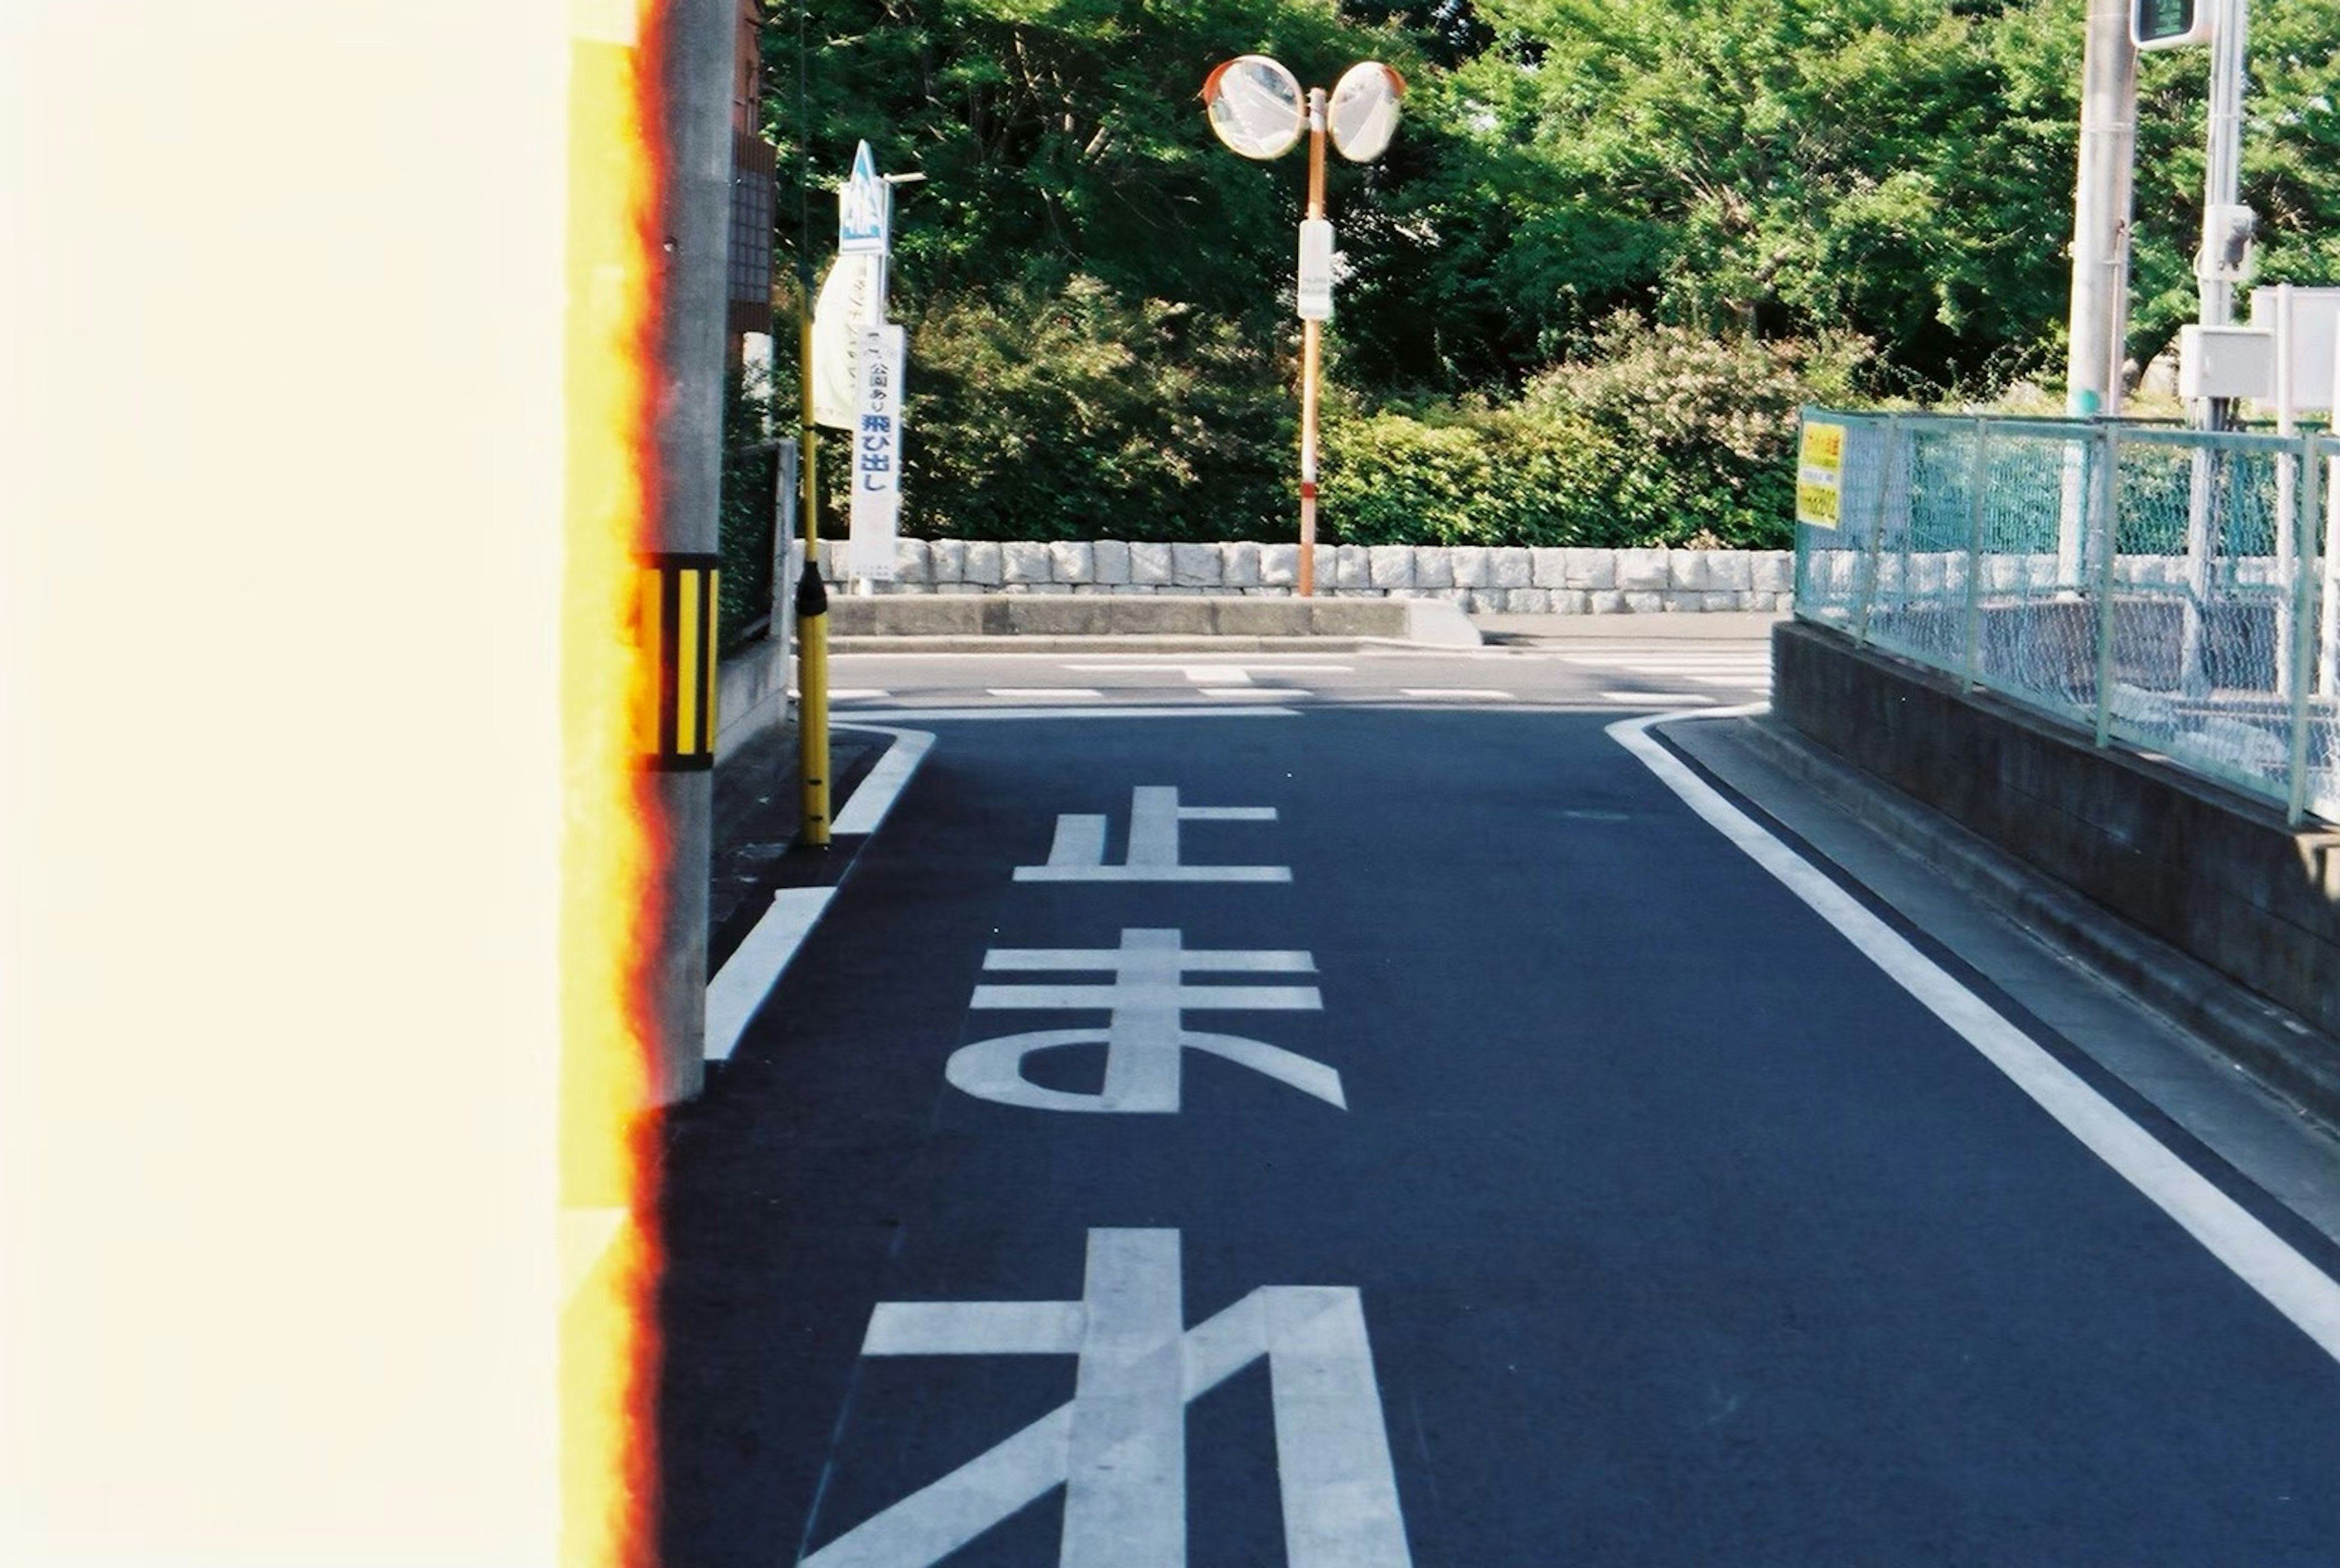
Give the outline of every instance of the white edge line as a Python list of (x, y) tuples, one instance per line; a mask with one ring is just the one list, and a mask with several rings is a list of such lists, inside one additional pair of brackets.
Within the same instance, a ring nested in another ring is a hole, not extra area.
[(1155, 719), (1300, 717), (1301, 710), (1278, 706), (1210, 707), (1198, 706), (1100, 707), (1079, 706), (1046, 707), (969, 706), (966, 707), (859, 710), (853, 715), (858, 727), (877, 728), (876, 724), (861, 725), (862, 720), (932, 722), (970, 720), (1096, 719)]
[(834, 887), (781, 888), (775, 895), (770, 908), (708, 985), (703, 1056), (708, 1061), (728, 1061), (747, 1027), (826, 909), (836, 890)]
[(839, 834), (867, 834), (877, 830), (933, 745), (936, 737), (930, 732), (856, 723), (837, 726), (893, 736), (895, 742), (832, 820), (832, 832)]
[[(828, 907), (837, 889), (834, 886), (778, 889), (768, 909), (708, 985), (702, 1054), (705, 1060), (728, 1061), (746, 1028)], [(890, 735), (895, 740), (833, 820), (832, 831), (842, 835), (875, 833), (935, 742), (933, 733), (853, 723), (836, 727)]]
[(1647, 715), (1613, 723), (1606, 730), (1707, 822), (1832, 926), (1872, 962), (1963, 1037), (2093, 1153), (2196, 1238), (2209, 1252), (2332, 1357), (2340, 1361), (2340, 1285), (2323, 1272), (1801, 857), (1730, 803), (1646, 733), (1651, 727), (1673, 719), (1740, 717), (1765, 710), (1749, 707)]

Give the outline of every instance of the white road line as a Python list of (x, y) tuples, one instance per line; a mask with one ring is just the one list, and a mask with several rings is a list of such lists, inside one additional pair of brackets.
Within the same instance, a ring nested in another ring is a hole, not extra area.
[(1094, 688), (1056, 687), (1008, 687), (986, 689), (988, 695), (998, 698), (1042, 700), (1098, 700), (1105, 694)]
[(1316, 673), (1352, 673), (1353, 665), (1279, 661), (1271, 656), (1245, 660), (1239, 664), (1206, 662), (1066, 662), (1058, 667), (1073, 673), (1105, 673), (1178, 672), (1197, 685), (1206, 680), (1223, 680), (1232, 683), (1248, 680), (1251, 670), (1274, 674)]
[(1400, 688), (1400, 694), (1409, 698), (1427, 700), (1446, 700), (1481, 701), (1503, 701), (1517, 700), (1515, 694), (1508, 691), (1487, 689)]
[[(881, 689), (833, 689), (829, 693), (831, 701), (861, 701), (887, 700), (891, 695), (890, 691)], [(791, 691), (790, 697), (800, 698), (800, 693)]]
[[(702, 1054), (707, 1060), (728, 1060), (748, 1026), (826, 909), (837, 889), (833, 887), (781, 889), (775, 894), (771, 907), (709, 983)], [(832, 831), (840, 834), (875, 833), (934, 742), (933, 733), (852, 723), (838, 727), (892, 736), (894, 743), (833, 819)]]
[(1060, 707), (980, 706), (877, 710), (856, 713), (854, 719), (906, 722), (977, 720), (1073, 719), (1165, 719), (1300, 717), (1300, 710), (1284, 707), (1162, 706), (1096, 707)]
[(1694, 676), (1739, 675), (1767, 678), (1770, 672), (1769, 664), (1753, 662), (1740, 663), (1650, 664), (1621, 660), (1573, 667), (1585, 672), (1606, 674), (1629, 673), (1647, 677), (1671, 678)]
[[(2323, 1272), (1806, 860), (1740, 811), (1648, 735), (1651, 726), (1679, 715), (1659, 714), (1612, 723), (1608, 731), (1704, 819), (1823, 918), (1896, 982), (1970, 1044), (2029, 1097), (2335, 1359), (2340, 1359), (2340, 1285)], [(1726, 717), (1761, 710), (1750, 708), (1698, 716)]]
[(703, 1055), (707, 1060), (728, 1061), (748, 1025), (826, 908), (835, 891), (834, 888), (784, 888), (775, 894), (771, 907), (709, 983), (707, 993)]
[(1199, 689), (1199, 695), (1216, 700), (1260, 700), (1297, 699), (1310, 697), (1312, 693), (1294, 688), (1244, 686), (1241, 687), (1207, 687)]
[(861, 1352), (864, 1356), (928, 1355), (1076, 1355), (1082, 1347), (1086, 1323), (1083, 1302), (1019, 1301), (1016, 1302), (880, 1302), (874, 1307)]
[(1077, 1363), (1059, 1563), (1115, 1568), (1184, 1568), (1186, 1562), (1185, 1427), (1181, 1341), (1184, 1331), (1180, 1236), (1175, 1229), (1106, 1229), (1090, 1233), (1083, 1302), (1086, 1319)]
[(1609, 701), (1639, 706), (1689, 706), (1716, 702), (1717, 699), (1699, 693), (1604, 690), (1599, 694)]
[(838, 727), (888, 735), (896, 741), (833, 819), (832, 831), (838, 834), (866, 834), (877, 831), (900, 793), (935, 743), (932, 732), (891, 729), (876, 725), (856, 723)]

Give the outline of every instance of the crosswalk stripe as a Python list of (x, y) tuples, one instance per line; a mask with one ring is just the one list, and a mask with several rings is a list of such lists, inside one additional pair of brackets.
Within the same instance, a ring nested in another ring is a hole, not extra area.
[(1718, 699), (1708, 695), (1694, 693), (1612, 690), (1604, 690), (1601, 694), (1605, 700), (1614, 702), (1643, 706), (1701, 705), (1714, 703)]

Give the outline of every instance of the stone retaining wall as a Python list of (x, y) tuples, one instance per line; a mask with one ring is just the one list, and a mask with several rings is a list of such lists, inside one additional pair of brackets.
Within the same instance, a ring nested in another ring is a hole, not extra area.
[[(1588, 613), (1732, 610), (1781, 611), (1792, 607), (1793, 552), (1505, 547), (1319, 545), (1316, 549), (1314, 588), (1319, 595), (1453, 600), (1469, 613)], [(1294, 591), (1299, 558), (1296, 544), (981, 541), (903, 540), (897, 544), (896, 581), (877, 586), (879, 592), (940, 594), (1027, 593), (1289, 596)], [(832, 581), (845, 577), (842, 541), (825, 543)]]

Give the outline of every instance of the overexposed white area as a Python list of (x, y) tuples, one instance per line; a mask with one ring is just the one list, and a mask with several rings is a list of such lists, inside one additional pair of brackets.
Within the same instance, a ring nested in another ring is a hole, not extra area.
[(556, 1067), (561, 259), (569, 14), (567, 1), (6, 0), (0, 25), (0, 1563), (545, 1563), (555, 1551)]

